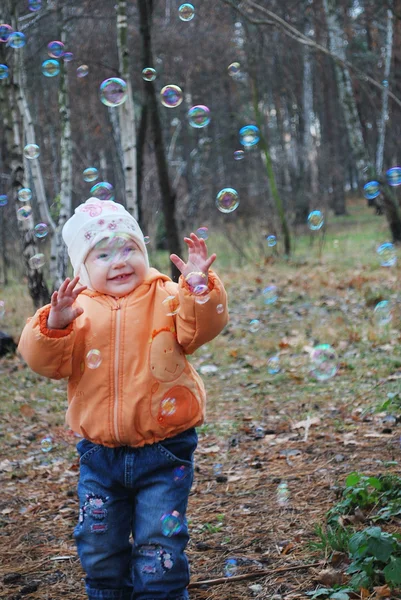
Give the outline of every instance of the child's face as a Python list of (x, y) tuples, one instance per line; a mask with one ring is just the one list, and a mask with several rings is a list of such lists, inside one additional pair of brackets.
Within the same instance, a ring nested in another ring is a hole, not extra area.
[(116, 297), (120, 297), (128, 294), (142, 283), (147, 273), (147, 266), (143, 255), (134, 240), (124, 235), (102, 240), (88, 253), (85, 264), (93, 289), (99, 292)]

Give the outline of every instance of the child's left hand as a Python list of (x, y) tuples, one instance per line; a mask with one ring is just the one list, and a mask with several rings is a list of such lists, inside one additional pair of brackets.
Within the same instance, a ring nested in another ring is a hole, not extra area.
[(208, 274), (208, 270), (216, 258), (216, 254), (212, 254), (208, 259), (208, 253), (206, 244), (203, 238), (198, 238), (195, 233), (191, 233), (189, 238), (185, 236), (184, 240), (188, 247), (188, 262), (186, 263), (175, 254), (171, 254), (170, 258), (173, 263), (185, 278), (191, 273), (202, 273), (207, 281)]

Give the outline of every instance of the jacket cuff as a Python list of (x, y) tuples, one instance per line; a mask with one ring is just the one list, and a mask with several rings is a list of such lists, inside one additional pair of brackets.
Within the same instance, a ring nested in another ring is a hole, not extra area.
[(49, 329), (47, 326), (47, 322), (51, 308), (52, 307), (48, 306), (43, 309), (39, 315), (39, 322), (40, 332), (45, 336), (51, 338), (58, 338), (67, 337), (73, 330), (73, 321), (64, 329)]

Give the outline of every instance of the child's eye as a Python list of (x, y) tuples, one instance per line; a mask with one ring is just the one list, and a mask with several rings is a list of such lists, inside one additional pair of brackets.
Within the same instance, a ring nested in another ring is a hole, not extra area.
[(101, 253), (96, 257), (99, 259), (104, 260), (108, 258), (109, 257), (108, 253)]

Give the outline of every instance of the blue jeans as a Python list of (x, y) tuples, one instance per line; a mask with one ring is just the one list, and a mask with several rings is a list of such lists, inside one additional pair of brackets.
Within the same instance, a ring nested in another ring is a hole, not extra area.
[[(80, 476), (78, 487), (80, 506), (79, 522), (74, 531), (79, 556), (86, 575), (86, 589), (89, 600), (188, 600), (189, 566), (184, 551), (189, 540), (186, 516), (187, 502), (193, 479), (193, 454), (197, 445), (197, 434), (195, 429), (190, 429), (172, 438), (139, 448), (124, 447), (110, 448), (83, 439), (76, 445), (80, 456)], [(132, 533), (133, 543), (129, 539)]]

